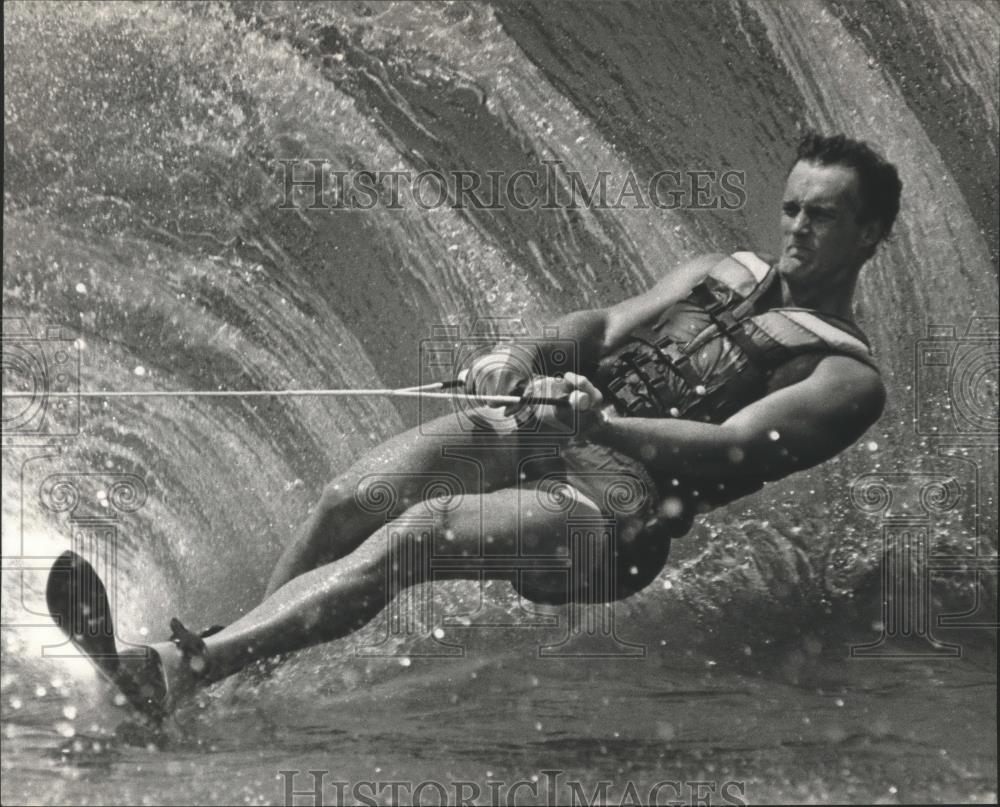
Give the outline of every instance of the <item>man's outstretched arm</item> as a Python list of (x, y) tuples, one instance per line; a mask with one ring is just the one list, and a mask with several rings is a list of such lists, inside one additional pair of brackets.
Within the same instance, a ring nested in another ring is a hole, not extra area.
[(515, 394), (528, 383), (530, 374), (545, 376), (564, 362), (555, 360), (553, 353), (565, 351), (566, 341), (571, 340), (576, 346), (577, 368), (585, 374), (594, 368), (602, 357), (621, 346), (631, 330), (649, 320), (688, 294), (725, 255), (710, 253), (687, 261), (665, 275), (648, 291), (607, 308), (575, 311), (562, 317), (556, 322), (558, 337), (553, 340), (532, 340), (506, 343), (499, 349), (476, 359), (463, 377), (469, 390), (483, 394)]
[[(671, 305), (685, 298), (691, 291), (725, 256), (718, 253), (708, 253), (689, 260), (667, 273), (650, 290), (603, 309), (576, 311), (562, 317), (556, 322), (560, 340), (570, 339), (576, 342), (579, 356), (588, 358), (595, 364), (601, 357), (621, 347), (630, 332), (638, 326), (652, 319)], [(564, 348), (559, 342), (550, 345), (539, 341), (539, 370), (543, 372), (553, 365), (547, 352)]]
[(613, 418), (590, 429), (587, 437), (641, 459), (651, 470), (673, 477), (707, 478), (749, 476), (772, 481), (828, 460), (855, 442), (882, 414), (887, 393), (876, 370), (848, 357), (833, 356), (823, 359), (808, 378), (756, 401), (719, 425), (677, 419)]

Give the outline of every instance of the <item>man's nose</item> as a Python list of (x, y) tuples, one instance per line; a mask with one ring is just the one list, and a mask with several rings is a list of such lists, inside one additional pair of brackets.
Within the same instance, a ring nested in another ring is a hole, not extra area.
[(792, 232), (799, 233), (807, 232), (810, 226), (810, 222), (808, 217), (804, 211), (800, 211), (793, 220), (792, 225)]

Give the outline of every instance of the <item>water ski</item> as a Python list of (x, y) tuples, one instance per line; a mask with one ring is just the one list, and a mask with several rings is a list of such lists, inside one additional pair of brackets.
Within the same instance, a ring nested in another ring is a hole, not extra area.
[(121, 693), (131, 706), (155, 724), (159, 724), (167, 714), (168, 693), (159, 656), (151, 647), (139, 647), (128, 653), (119, 653), (116, 645), (113, 620), (105, 586), (91, 564), (74, 552), (66, 551), (58, 558), (50, 571), (46, 589), (46, 599), (51, 616), (63, 632), (106, 680)]

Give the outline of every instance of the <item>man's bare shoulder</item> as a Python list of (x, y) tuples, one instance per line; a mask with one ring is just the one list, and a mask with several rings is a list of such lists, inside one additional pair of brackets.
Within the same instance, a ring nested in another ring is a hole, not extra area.
[(632, 329), (652, 319), (670, 305), (686, 297), (697, 284), (703, 280), (717, 263), (726, 257), (719, 253), (708, 253), (689, 260), (666, 272), (655, 285), (640, 295), (626, 299), (606, 309), (606, 324), (602, 350), (605, 355), (619, 347)]
[(818, 363), (808, 380), (821, 389), (823, 393), (831, 396), (831, 401), (846, 406), (860, 418), (868, 420), (872, 423), (882, 415), (887, 399), (887, 391), (880, 372), (874, 367), (856, 358), (844, 355), (827, 356)]
[(685, 282), (689, 282), (692, 287), (709, 274), (717, 265), (728, 257), (726, 254), (713, 252), (699, 255), (689, 259), (675, 267), (667, 269), (659, 279), (653, 289), (666, 285), (675, 286), (679, 278), (683, 278)]

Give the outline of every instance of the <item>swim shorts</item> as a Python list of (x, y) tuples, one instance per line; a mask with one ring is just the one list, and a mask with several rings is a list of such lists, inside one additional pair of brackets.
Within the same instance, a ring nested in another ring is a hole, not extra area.
[[(594, 524), (611, 540), (612, 570), (595, 568), (589, 576), (602, 575), (601, 581), (591, 580), (583, 569), (572, 569), (569, 577), (573, 585), (558, 584), (559, 579), (567, 580), (566, 576), (523, 573), (515, 587), (522, 595), (535, 602), (560, 603), (569, 601), (596, 602), (616, 600), (632, 595), (652, 582), (664, 567), (670, 550), (670, 536), (658, 528), (657, 514), (660, 495), (654, 479), (640, 461), (602, 444), (581, 441), (567, 444), (562, 450), (558, 461), (547, 465), (549, 469), (538, 481), (549, 498), (556, 502), (560, 496), (580, 499), (565, 487), (570, 486), (598, 509), (604, 517), (604, 525)], [(591, 563), (607, 566), (607, 556)], [(579, 563), (579, 558), (574, 554), (573, 564)], [(590, 591), (580, 591), (581, 585)]]

